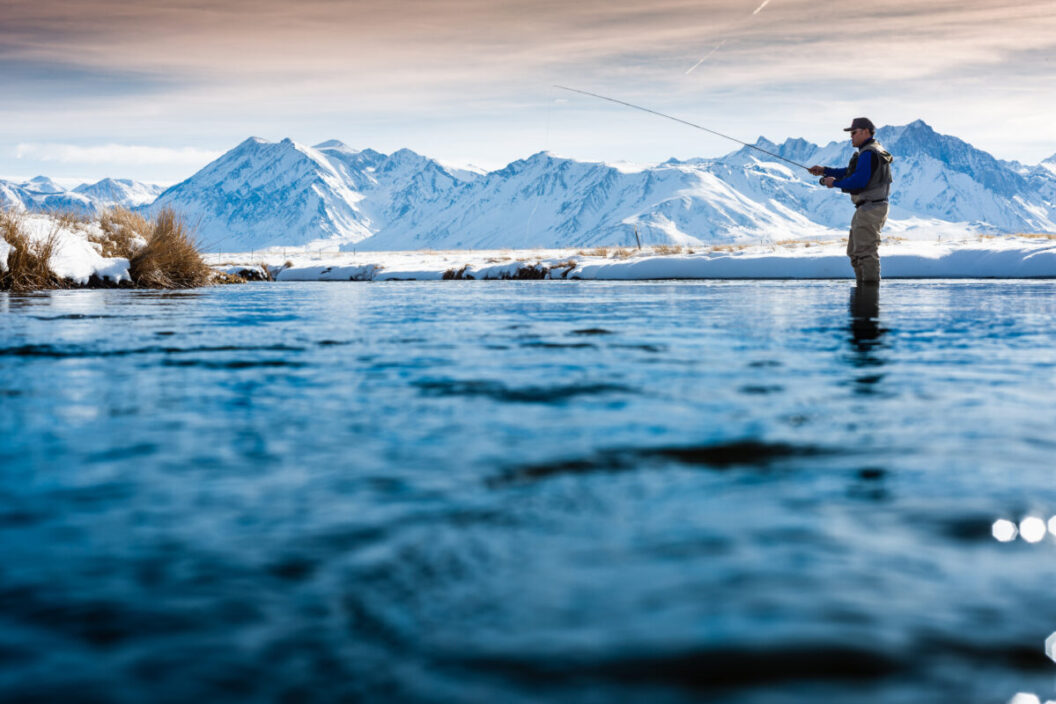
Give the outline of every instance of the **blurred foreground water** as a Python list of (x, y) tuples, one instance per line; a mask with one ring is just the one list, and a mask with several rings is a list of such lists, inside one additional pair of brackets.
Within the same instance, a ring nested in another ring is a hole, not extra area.
[(1056, 699), (1056, 666), (1044, 655), (1044, 639), (1056, 629), (1056, 539), (995, 541), (993, 521), (1056, 515), (1056, 281), (885, 282), (877, 300), (854, 298), (847, 282), (470, 282), (370, 284), (258, 284), (182, 292), (72, 291), (0, 296), (0, 701), (185, 702), (189, 701), (638, 702), (1005, 702), (1018, 690)]

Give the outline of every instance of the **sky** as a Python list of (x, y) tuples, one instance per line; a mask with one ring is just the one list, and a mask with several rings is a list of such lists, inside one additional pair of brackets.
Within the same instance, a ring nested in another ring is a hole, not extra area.
[(27, 178), (41, 173), (71, 183), (117, 177), (167, 184), (182, 180), (249, 136), (313, 144), (336, 138), (352, 147), (389, 152), (405, 147), (447, 163), (493, 169), (543, 150), (583, 160), (657, 163), (671, 157), (718, 156), (738, 147), (718, 137), (617, 105), (553, 88), (557, 83), (647, 106), (747, 141), (801, 137), (820, 144), (847, 137), (842, 131), (854, 116), (868, 116), (878, 125), (900, 125), (918, 119), (1002, 158), (1034, 164), (1056, 153), (1056, 3), (1051, 0), (894, 0), (860, 4), (823, 0), (306, 0), (165, 0), (1, 0), (0, 5), (0, 178)]

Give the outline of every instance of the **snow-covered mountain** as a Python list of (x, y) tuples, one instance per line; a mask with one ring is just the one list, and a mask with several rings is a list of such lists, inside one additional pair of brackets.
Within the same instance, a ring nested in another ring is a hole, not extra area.
[[(653, 166), (632, 167), (577, 161), (542, 152), (492, 172), (452, 168), (406, 149), (388, 155), (369, 149), (354, 149), (334, 139), (309, 148), (288, 139), (278, 142), (251, 137), (183, 182), (167, 189), (145, 211), (172, 206), (196, 226), (204, 248), (211, 251), (245, 251), (280, 245), (373, 250), (597, 246), (634, 244), (636, 232), (643, 244), (765, 241), (842, 234), (852, 211), (846, 195), (819, 186), (805, 170), (747, 147), (715, 159), (672, 160)], [(1035, 166), (999, 160), (957, 138), (940, 134), (920, 120), (907, 125), (881, 127), (876, 138), (896, 157), (888, 232), (1056, 232), (1056, 154)], [(798, 138), (776, 144), (760, 137), (755, 146), (804, 165), (845, 166), (853, 151), (848, 139), (819, 146)], [(41, 199), (101, 197), (113, 193), (105, 183), (49, 194), (45, 178), (22, 184), (0, 184), (0, 202), (11, 199), (10, 189)]]
[(456, 172), (411, 151), (402, 149), (388, 156), (369, 149), (355, 150), (333, 139), (310, 148), (287, 139), (277, 143), (251, 137), (190, 178), (165, 191), (149, 209), (153, 212), (164, 207), (174, 207), (196, 226), (199, 238), (205, 250), (246, 250), (272, 246), (297, 246), (320, 242), (332, 247), (368, 239), (387, 225), (449, 203), (471, 175)]
[(116, 206), (134, 208), (151, 204), (163, 190), (160, 186), (125, 179), (106, 178), (94, 184), (82, 184), (72, 189), (66, 189), (48, 177), (39, 176), (27, 181), (19, 182), (0, 180), (0, 207), (28, 210), (68, 211), (91, 214)]
[[(643, 243), (685, 243), (775, 240), (839, 233), (845, 229), (851, 212), (846, 197), (821, 187), (805, 171), (746, 147), (718, 159), (670, 160), (659, 165), (635, 168), (580, 162), (543, 152), (488, 173), (455, 170), (406, 149), (387, 155), (369, 149), (357, 150), (333, 140), (309, 148), (286, 139), (278, 143), (249, 139), (186, 181), (166, 191), (152, 207), (173, 206), (197, 223), (207, 249), (248, 249), (303, 244), (376, 250), (627, 245), (635, 242), (635, 230)], [(955, 137), (939, 134), (921, 120), (907, 125), (881, 128), (876, 136), (895, 156), (896, 181), (892, 196), (891, 231), (961, 224), (964, 230), (996, 232), (1056, 231), (1056, 157), (1033, 167), (998, 160)], [(854, 151), (847, 140), (819, 146), (797, 138), (776, 144), (760, 137), (757, 146), (803, 164), (845, 165)]]
[(143, 183), (127, 179), (105, 178), (94, 184), (82, 184), (74, 188), (73, 191), (85, 196), (99, 204), (119, 204), (126, 207), (137, 207), (151, 204), (164, 189), (157, 185)]

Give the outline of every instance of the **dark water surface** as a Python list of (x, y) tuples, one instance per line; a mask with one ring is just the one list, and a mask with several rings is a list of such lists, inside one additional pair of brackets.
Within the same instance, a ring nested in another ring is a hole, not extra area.
[(1042, 644), (1056, 628), (1056, 538), (1000, 543), (990, 535), (993, 521), (1056, 514), (1056, 282), (885, 282), (878, 302), (852, 299), (846, 282), (461, 282), (366, 284), (259, 284), (174, 293), (112, 290), (0, 296), (0, 701), (767, 702), (1003, 702), (1020, 690), (1056, 699), (1055, 669)]

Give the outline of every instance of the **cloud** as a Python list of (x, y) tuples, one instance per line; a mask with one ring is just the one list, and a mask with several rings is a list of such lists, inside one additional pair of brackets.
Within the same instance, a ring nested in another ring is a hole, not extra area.
[(222, 152), (201, 149), (190, 147), (175, 148), (134, 145), (110, 144), (94, 146), (82, 146), (58, 143), (22, 143), (15, 146), (14, 155), (16, 159), (22, 159), (69, 164), (169, 165), (196, 166), (210, 162), (220, 156)]
[[(1056, 4), (1049, 0), (893, 0), (863, 5), (797, 0), (582, 0), (576, 4), (561, 0), (229, 0), (221, 4), (195, 0), (0, 0), (0, 140), (0, 153), (7, 157), (16, 143), (48, 144), (68, 137), (72, 121), (78, 143), (198, 144), (216, 147), (255, 134), (319, 141), (334, 137), (374, 148), (439, 145), (436, 156), (460, 133), (465, 141), (448, 149), (478, 162), (520, 156), (520, 144), (564, 131), (570, 114), (594, 115), (580, 142), (605, 144), (603, 156), (643, 160), (640, 135), (629, 141), (613, 108), (576, 99), (557, 110), (549, 86), (560, 83), (618, 97), (728, 130), (818, 138), (830, 115), (864, 114), (906, 122), (921, 116), (967, 137), (1018, 118), (1016, 134), (992, 139), (989, 148), (1028, 132), (1045, 139), (1044, 121), (1056, 105), (1053, 91), (1043, 90), (1056, 76)], [(1038, 147), (1051, 153), (1051, 141)]]

